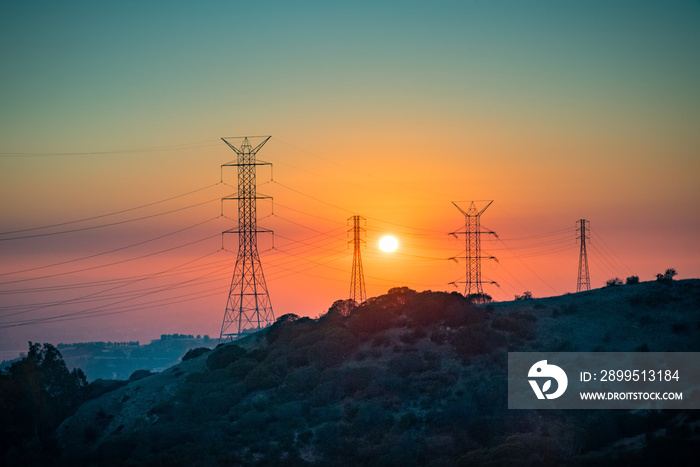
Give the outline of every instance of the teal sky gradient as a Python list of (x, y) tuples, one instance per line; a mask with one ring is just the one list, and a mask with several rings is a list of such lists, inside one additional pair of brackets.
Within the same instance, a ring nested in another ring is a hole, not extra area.
[(328, 118), (372, 121), (376, 114), (394, 116), (410, 112), (453, 118), (502, 118), (528, 121), (532, 124), (580, 127), (615, 125), (618, 131), (655, 127), (687, 137), (698, 117), (700, 69), (698, 57), (700, 4), (693, 1), (663, 2), (540, 2), (469, 1), (457, 2), (122, 2), (2, 2), (2, 142), (23, 148), (32, 140), (42, 151), (61, 143), (75, 151), (75, 144), (104, 146), (168, 138), (185, 131), (198, 133), (245, 117), (249, 122), (266, 117), (278, 125), (292, 118), (314, 125)]

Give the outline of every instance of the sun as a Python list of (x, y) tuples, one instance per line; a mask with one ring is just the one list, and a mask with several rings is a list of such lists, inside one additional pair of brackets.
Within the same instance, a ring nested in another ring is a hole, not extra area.
[(379, 244), (379, 248), (383, 251), (388, 253), (395, 251), (398, 247), (398, 241), (395, 237), (391, 236), (385, 236), (380, 239)]

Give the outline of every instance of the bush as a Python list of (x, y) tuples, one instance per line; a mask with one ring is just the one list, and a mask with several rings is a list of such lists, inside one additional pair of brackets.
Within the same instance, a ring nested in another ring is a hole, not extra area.
[(384, 330), (391, 328), (394, 322), (396, 316), (394, 310), (384, 307), (374, 306), (370, 299), (362, 305), (360, 305), (350, 317), (348, 324), (348, 328), (355, 334), (362, 337), (374, 335)]
[(492, 301), (492, 297), (488, 294), (484, 293), (475, 293), (473, 294), (469, 294), (467, 298), (473, 303), (487, 303)]
[(196, 348), (188, 350), (185, 355), (181, 359), (183, 362), (200, 356), (212, 350), (206, 347), (198, 347), (200, 348)]
[(533, 293), (529, 291), (525, 291), (522, 295), (515, 295), (515, 300), (528, 300), (533, 298), (532, 294)]
[(626, 284), (629, 285), (635, 285), (639, 283), (639, 277), (635, 275), (634, 275), (632, 276), (631, 276), (626, 279)]
[(686, 323), (680, 322), (678, 323), (673, 323), (671, 326), (672, 332), (677, 335), (685, 335), (690, 334), (690, 326)]
[(149, 370), (141, 369), (142, 370), (137, 370), (133, 372), (130, 376), (128, 380), (130, 382), (134, 382), (152, 375), (155, 374)]
[(216, 348), (207, 358), (207, 366), (212, 370), (225, 368), (226, 367), (246, 354), (246, 351), (242, 348), (235, 344), (227, 344)]
[(106, 393), (117, 389), (124, 386), (129, 383), (127, 381), (119, 380), (111, 380), (97, 379), (89, 384), (86, 389), (86, 400), (96, 398)]
[(271, 362), (267, 361), (260, 363), (250, 370), (244, 379), (244, 383), (247, 390), (266, 389), (274, 387), (282, 383), (286, 375), (286, 369), (282, 358), (281, 358)]
[(670, 268), (666, 270), (664, 274), (657, 274), (656, 279), (658, 282), (667, 283), (671, 282), (673, 279), (677, 274), (676, 270), (672, 268)]
[(501, 317), (494, 318), (492, 322), (492, 328), (503, 331), (511, 334), (520, 339), (530, 340), (535, 338), (535, 333), (534, 326), (535, 316), (522, 313), (511, 313), (510, 315)]
[(406, 377), (415, 373), (422, 373), (430, 369), (430, 365), (425, 362), (420, 355), (414, 352), (403, 354), (392, 358), (388, 363), (388, 370), (402, 377)]
[(504, 336), (485, 324), (472, 327), (463, 327), (456, 330), (449, 336), (449, 341), (459, 355), (463, 357), (471, 357), (487, 353), (506, 343)]
[(349, 299), (342, 300), (336, 300), (328, 310), (327, 315), (331, 316), (335, 315), (342, 316), (349, 316), (350, 314), (358, 305), (355, 300)]
[(347, 329), (338, 327), (339, 328), (332, 328), (321, 335), (319, 341), (312, 345), (309, 351), (309, 357), (313, 362), (318, 364), (322, 367), (330, 367), (339, 364), (350, 355), (357, 344), (357, 340)]
[(616, 278), (609, 279), (606, 283), (606, 287), (612, 287), (619, 286), (623, 284), (622, 280), (618, 277), (614, 277)]

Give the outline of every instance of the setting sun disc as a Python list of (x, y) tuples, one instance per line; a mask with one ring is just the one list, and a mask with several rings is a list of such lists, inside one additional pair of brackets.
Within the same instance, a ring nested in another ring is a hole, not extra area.
[(398, 241), (395, 237), (391, 236), (384, 236), (379, 242), (379, 247), (381, 251), (388, 252), (386, 253), (395, 251), (398, 247)]

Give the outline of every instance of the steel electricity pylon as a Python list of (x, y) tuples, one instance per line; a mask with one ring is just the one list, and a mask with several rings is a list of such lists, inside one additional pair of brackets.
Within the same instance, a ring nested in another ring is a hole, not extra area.
[(577, 240), (580, 240), (580, 249), (577, 284), (577, 292), (590, 290), (590, 280), (588, 263), (586, 245), (586, 240), (590, 238), (588, 233), (590, 230), (590, 222), (585, 219), (581, 219), (576, 222), (578, 226), (576, 230), (577, 234)]
[[(236, 161), (221, 165), (222, 177), (224, 167), (237, 167), (238, 179), (238, 195), (222, 198), (222, 215), (224, 200), (238, 200), (238, 227), (222, 233), (238, 233), (238, 251), (220, 335), (220, 341), (235, 339), (268, 326), (274, 322), (274, 316), (258, 251), (257, 234), (272, 231), (258, 228), (257, 223), (256, 201), (260, 199), (272, 199), (267, 196), (258, 196), (256, 188), (256, 167), (260, 165), (272, 165), (268, 162), (256, 161), (256, 154), (270, 138), (270, 136), (257, 137), (221, 138), (237, 155)], [(253, 147), (251, 140), (259, 144)]]
[(348, 222), (352, 221), (352, 227), (348, 232), (353, 234), (353, 240), (349, 242), (353, 244), (353, 256), (352, 271), (350, 289), (350, 298), (357, 306), (366, 300), (366, 292), (361, 255), (361, 246), (366, 242), (361, 238), (365, 230), (361, 225), (366, 220), (358, 214), (348, 218)]
[[(498, 237), (495, 232), (489, 230), (481, 232), (480, 217), (487, 208), (492, 204), (493, 200), (489, 201), (470, 201), (467, 210), (462, 209), (455, 201), (453, 203), (465, 217), (465, 222), (464, 231), (449, 233), (457, 239), (457, 235), (465, 235), (465, 256), (449, 258), (457, 262), (458, 259), (466, 259), (466, 273), (464, 282), (452, 282), (451, 284), (455, 285), (465, 283), (464, 295), (471, 298), (474, 302), (481, 302), (485, 301), (486, 297), (483, 292), (481, 274), (481, 259), (489, 259), (498, 260), (493, 256), (482, 256), (481, 251), (481, 233), (490, 234)], [(476, 203), (487, 203), (482, 209), (477, 210)], [(498, 285), (495, 281), (488, 281), (488, 283)]]

